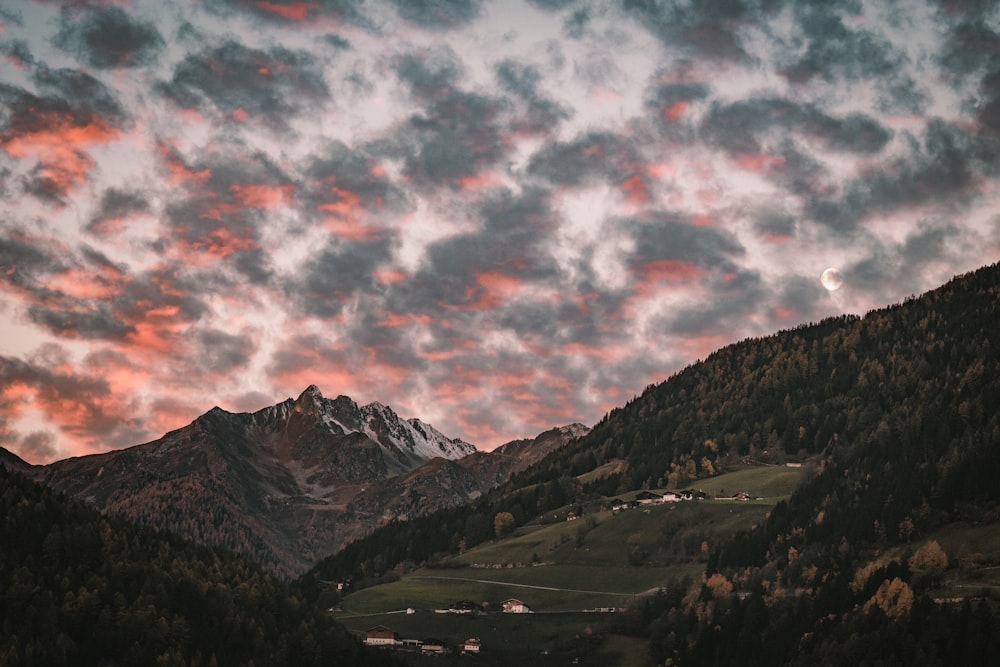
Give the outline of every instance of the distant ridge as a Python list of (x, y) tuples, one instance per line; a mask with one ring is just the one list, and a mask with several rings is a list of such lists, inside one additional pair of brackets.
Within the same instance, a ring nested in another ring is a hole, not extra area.
[[(49, 486), (83, 500), (104, 512), (120, 515), (212, 545), (220, 545), (248, 556), (283, 577), (295, 576), (326, 555), (393, 518), (403, 518), (463, 502), (506, 479), (511, 471), (525, 468), (509, 456), (503, 465), (474, 464), (481, 456), (490, 461), (505, 459), (478, 452), (472, 444), (448, 437), (420, 419), (402, 419), (390, 408), (378, 402), (360, 406), (347, 395), (328, 400), (314, 384), (297, 396), (252, 413), (232, 413), (217, 407), (157, 440), (122, 450), (64, 460), (43, 466), (30, 466), (6, 451), (1, 459)], [(420, 473), (422, 466), (432, 464), (427, 471), (441, 471), (437, 461), (449, 462), (451, 472), (460, 471), (461, 481), (445, 484), (431, 472)], [(539, 449), (546, 451), (571, 439), (568, 434)], [(469, 458), (464, 467), (453, 462)]]

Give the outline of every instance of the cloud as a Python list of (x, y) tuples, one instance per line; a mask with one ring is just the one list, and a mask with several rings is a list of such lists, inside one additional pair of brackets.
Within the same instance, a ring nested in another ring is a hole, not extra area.
[[(65, 356), (58, 347), (49, 346), (40, 349), (28, 361), (0, 355), (0, 408), (7, 420), (8, 438), (12, 435), (19, 440), (18, 450), (33, 461), (36, 454), (44, 455), (51, 447), (48, 438), (33, 431), (26, 436), (19, 436), (13, 423), (23, 415), (27, 405), (44, 412), (64, 433), (72, 436), (92, 450), (105, 450), (127, 446), (148, 435), (140, 425), (135, 406), (127, 397), (114, 395), (106, 382), (98, 376), (77, 374), (66, 369)], [(82, 449), (71, 453), (82, 454), (87, 452)]]
[(17, 232), (5, 230), (0, 239), (0, 281), (17, 288), (28, 290), (34, 289), (41, 277), (54, 269), (58, 270), (61, 263), (57, 257), (45, 251), (46, 244)]
[(974, 193), (974, 188), (986, 173), (994, 173), (1000, 161), (1000, 151), (990, 142), (983, 142), (958, 128), (938, 120), (928, 122), (922, 144), (913, 145), (909, 154), (865, 171), (863, 175), (847, 182), (843, 187), (843, 196), (836, 198), (819, 197), (809, 201), (807, 211), (812, 218), (835, 229), (850, 230), (868, 216), (929, 205), (947, 210), (960, 205)]
[(413, 100), (421, 105), (394, 134), (391, 139), (381, 144), (385, 156), (404, 159), (404, 174), (418, 184), (434, 187), (446, 186), (459, 190), (465, 180), (497, 165), (510, 149), (506, 136), (504, 113), (510, 108), (504, 98), (463, 89), (459, 85), (463, 70), (461, 62), (449, 48), (438, 48), (425, 53), (407, 53), (395, 59), (394, 67), (400, 81), (409, 87)]
[(561, 122), (570, 118), (573, 114), (570, 109), (544, 96), (539, 90), (542, 79), (541, 72), (535, 67), (507, 59), (497, 64), (496, 69), (497, 78), (502, 88), (510, 92), (524, 104), (525, 108), (512, 123), (511, 131), (518, 133), (555, 135)]
[(153, 62), (166, 43), (152, 22), (137, 20), (120, 8), (113, 6), (100, 7), (70, 6), (62, 9), (60, 30), (54, 42), (63, 49), (78, 56), (88, 65), (96, 68), (139, 67)]
[(336, 316), (362, 293), (371, 290), (375, 282), (373, 274), (378, 267), (392, 258), (393, 242), (388, 238), (376, 238), (371, 240), (351, 241), (332, 239), (314, 256), (306, 262), (299, 273), (290, 279), (286, 287), (287, 296), (304, 312), (322, 318), (331, 318)]
[(804, 54), (782, 69), (782, 73), (794, 83), (806, 83), (816, 76), (830, 82), (838, 78), (876, 80), (883, 79), (888, 80), (896, 77), (905, 60), (903, 55), (895, 50), (889, 41), (867, 30), (852, 30), (844, 25), (845, 14), (843, 6), (833, 3), (800, 5), (796, 10), (800, 14), (797, 24), (802, 30), (807, 46)]
[(633, 16), (638, 24), (648, 30), (662, 42), (667, 49), (677, 49), (684, 55), (715, 61), (742, 62), (749, 57), (741, 42), (741, 30), (756, 17), (742, 0), (710, 0), (691, 4), (669, 0), (640, 0), (623, 2), (623, 6), (627, 14)]
[(251, 337), (247, 335), (235, 335), (216, 329), (208, 329), (197, 333), (198, 360), (197, 368), (225, 377), (237, 370), (246, 366), (256, 347)]
[(39, 68), (32, 73), (32, 81), (47, 95), (39, 96), (19, 87), (0, 84), (0, 101), (8, 111), (0, 119), (0, 147), (10, 156), (19, 160), (37, 160), (23, 178), (23, 187), (30, 194), (50, 203), (63, 205), (69, 193), (84, 183), (96, 164), (87, 149), (112, 142), (131, 126), (131, 120), (113, 92), (92, 76), (75, 70)]
[(407, 209), (407, 195), (401, 188), (392, 182), (381, 163), (377, 151), (370, 152), (363, 148), (351, 148), (341, 142), (329, 142), (310, 156), (303, 173), (303, 187), (297, 198), (307, 218), (319, 220), (333, 233), (344, 238), (365, 239), (384, 234), (383, 219), (400, 214)]
[(391, 0), (396, 7), (400, 17), (424, 28), (440, 30), (445, 30), (455, 28), (470, 22), (480, 14), (481, 8), (481, 0)]
[(782, 141), (792, 132), (829, 150), (867, 154), (879, 152), (891, 138), (891, 132), (871, 117), (861, 114), (853, 114), (840, 118), (829, 115), (810, 105), (802, 105), (780, 98), (758, 98), (733, 103), (713, 105), (702, 124), (701, 130), (708, 140), (734, 157), (767, 154), (777, 141)]
[(578, 186), (600, 181), (620, 184), (632, 176), (641, 175), (639, 165), (645, 164), (636, 145), (625, 137), (607, 132), (588, 132), (568, 142), (553, 142), (534, 153), (528, 165), (529, 174), (541, 177), (556, 185), (569, 185)]
[(150, 212), (150, 206), (145, 196), (139, 192), (114, 188), (108, 188), (103, 194), (97, 210), (92, 216), (87, 226), (89, 232), (99, 235), (107, 235), (117, 231), (133, 216)]
[(319, 63), (308, 52), (275, 46), (266, 50), (251, 48), (231, 39), (219, 46), (186, 56), (175, 68), (171, 81), (159, 84), (160, 91), (182, 108), (216, 112), (216, 116), (261, 124), (275, 131), (286, 132), (290, 129), (290, 118), (310, 109), (329, 98), (330, 94)]
[(362, 5), (355, 0), (209, 0), (208, 5), (218, 10), (228, 10), (233, 9), (246, 12), (260, 19), (277, 23), (298, 24), (314, 23), (326, 19), (369, 28), (372, 26), (371, 20), (358, 8)]
[(230, 266), (259, 286), (268, 282), (272, 275), (269, 256), (260, 243), (269, 214), (293, 206), (298, 186), (296, 181), (263, 152), (249, 150), (238, 144), (222, 144), (211, 150), (201, 151), (189, 158), (170, 145), (160, 144), (160, 158), (168, 179), (178, 188), (176, 198), (165, 207), (164, 221), (168, 231), (166, 253), (190, 266)]
[(955, 74), (962, 76), (978, 73), (985, 69), (995, 69), (1000, 58), (997, 54), (1000, 49), (1000, 35), (982, 19), (963, 19), (949, 32), (939, 57), (940, 63), (946, 68)]

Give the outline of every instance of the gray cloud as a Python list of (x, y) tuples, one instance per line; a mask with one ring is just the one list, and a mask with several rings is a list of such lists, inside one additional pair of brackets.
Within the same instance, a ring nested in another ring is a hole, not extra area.
[(396, 7), (400, 17), (424, 28), (445, 30), (458, 27), (475, 19), (481, 13), (481, 0), (391, 0)]
[(38, 242), (32, 242), (23, 236), (19, 234), (6, 231), (0, 238), (0, 280), (14, 286), (33, 290), (38, 289), (38, 283), (43, 276), (54, 270), (58, 270), (61, 264), (60, 260), (46, 251)]
[(690, 262), (702, 268), (718, 268), (730, 270), (732, 258), (744, 255), (746, 250), (730, 232), (707, 226), (690, 225), (686, 215), (652, 211), (640, 219), (631, 220), (629, 226), (633, 228), (636, 241), (636, 250), (632, 257), (633, 267), (659, 260), (678, 260)]
[(844, 195), (839, 198), (819, 198), (808, 201), (807, 213), (821, 223), (842, 230), (852, 230), (859, 221), (874, 213), (914, 207), (932, 203), (938, 206), (955, 205), (973, 195), (972, 188), (985, 172), (994, 173), (1000, 164), (1000, 147), (979, 140), (964, 133), (960, 129), (940, 121), (930, 121), (922, 142), (909, 157), (895, 160), (887, 168), (869, 171), (846, 185)]
[(286, 287), (287, 294), (303, 312), (323, 318), (335, 317), (360, 292), (367, 292), (373, 289), (374, 281), (371, 273), (392, 257), (393, 243), (386, 238), (349, 242), (334, 238), (316, 255), (306, 262), (300, 271)]
[(308, 215), (320, 214), (331, 207), (343, 206), (346, 215), (352, 213), (355, 206), (372, 214), (381, 211), (396, 213), (403, 209), (406, 203), (406, 194), (381, 171), (378, 164), (380, 145), (374, 144), (370, 153), (365, 147), (351, 148), (341, 142), (329, 142), (311, 156), (304, 170), (305, 184), (297, 199), (303, 204)]
[(151, 209), (145, 196), (138, 192), (109, 187), (103, 194), (99, 205), (87, 226), (87, 230), (93, 233), (102, 234), (101, 228), (103, 224), (137, 214), (148, 213)]
[(165, 46), (164, 40), (152, 22), (135, 19), (119, 7), (87, 7), (71, 6), (62, 8), (60, 31), (55, 39), (56, 44), (65, 50), (81, 57), (87, 65), (97, 68), (134, 67), (150, 64)]
[(131, 126), (131, 120), (115, 92), (100, 81), (87, 73), (70, 69), (52, 69), (45, 67), (39, 67), (33, 72), (32, 79), (41, 90), (58, 96), (58, 98), (45, 100), (45, 107), (58, 107), (63, 105), (72, 112), (76, 121), (85, 120), (92, 116), (97, 116), (115, 127), (126, 128)]
[(797, 24), (802, 30), (808, 46), (804, 55), (783, 69), (784, 74), (794, 83), (806, 83), (816, 76), (829, 82), (841, 77), (852, 80), (867, 79), (889, 79), (896, 76), (905, 59), (903, 55), (895, 51), (888, 41), (869, 31), (848, 29), (844, 23), (845, 12), (843, 6), (833, 3), (806, 3), (795, 8), (799, 15)]
[(761, 312), (761, 305), (768, 296), (764, 287), (758, 283), (756, 273), (741, 274), (741, 289), (721, 290), (709, 300), (697, 300), (685, 306), (674, 308), (658, 320), (664, 332), (687, 337), (716, 336), (729, 331), (745, 329), (748, 316)]
[(524, 65), (512, 60), (504, 60), (496, 66), (497, 77), (502, 88), (510, 92), (522, 101), (527, 106), (513, 122), (513, 130), (517, 132), (538, 133), (554, 133), (559, 123), (571, 117), (572, 111), (540, 93), (539, 89), (542, 79), (540, 71), (535, 67)]
[(965, 20), (958, 23), (950, 32), (940, 55), (940, 63), (955, 74), (963, 76), (980, 72), (986, 69), (996, 69), (1000, 61), (1000, 35), (982, 20)]
[(625, 137), (605, 132), (591, 132), (568, 142), (551, 143), (535, 153), (527, 166), (530, 174), (542, 177), (556, 185), (581, 185), (596, 181), (606, 181), (618, 184), (634, 174), (643, 177), (636, 168), (644, 163), (635, 144)]
[(668, 48), (679, 48), (687, 55), (713, 60), (740, 62), (749, 58), (741, 42), (740, 30), (748, 24), (763, 17), (755, 14), (765, 12), (766, 8), (758, 8), (754, 11), (741, 0), (707, 0), (695, 3), (680, 2), (672, 0), (624, 0), (623, 5), (626, 12), (634, 17), (639, 25), (650, 31)]
[(764, 142), (786, 136), (789, 131), (797, 132), (822, 142), (828, 149), (858, 153), (874, 153), (880, 151), (890, 139), (891, 133), (873, 118), (858, 113), (841, 118), (831, 116), (810, 105), (802, 105), (780, 98), (759, 98), (722, 105), (715, 104), (703, 122), (702, 131), (708, 140), (733, 155), (756, 154), (764, 151)]
[(272, 46), (269, 50), (253, 49), (234, 41), (228, 42), (198, 54), (190, 54), (175, 68), (171, 81), (160, 84), (160, 90), (181, 107), (192, 109), (213, 109), (225, 115), (244, 112), (250, 122), (259, 122), (275, 130), (287, 132), (289, 116), (294, 116), (329, 98), (329, 92), (320, 66), (310, 53)]
[(246, 335), (235, 335), (216, 329), (207, 329), (196, 334), (197, 342), (197, 348), (198, 368), (215, 373), (230, 373), (246, 365), (256, 348), (252, 339)]

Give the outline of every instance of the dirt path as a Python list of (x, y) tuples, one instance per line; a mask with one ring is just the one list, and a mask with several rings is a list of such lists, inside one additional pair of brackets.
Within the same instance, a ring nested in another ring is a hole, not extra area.
[(455, 577), (424, 575), (410, 577), (413, 579), (427, 579), (459, 581), (507, 586), (550, 591), (580, 593), (587, 594), (616, 595), (626, 597), (631, 597), (637, 595), (636, 593), (629, 593), (585, 590), (534, 585), (489, 580)]

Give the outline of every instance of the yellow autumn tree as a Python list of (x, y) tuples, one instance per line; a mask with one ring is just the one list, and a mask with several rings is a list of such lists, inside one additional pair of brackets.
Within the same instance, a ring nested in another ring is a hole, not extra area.
[(919, 548), (908, 561), (911, 572), (920, 577), (935, 579), (941, 576), (948, 566), (948, 558), (946, 553), (937, 541), (931, 540)]
[(891, 581), (885, 579), (873, 597), (865, 603), (864, 608), (866, 612), (876, 607), (880, 608), (889, 618), (898, 618), (910, 614), (914, 601), (914, 596), (912, 590), (906, 582), (902, 581), (898, 576)]
[(495, 534), (498, 538), (502, 538), (509, 534), (513, 529), (515, 524), (515, 519), (511, 512), (501, 512), (496, 514), (494, 520), (494, 526)]
[(720, 598), (728, 597), (733, 591), (733, 584), (722, 573), (716, 573), (707, 578), (705, 583), (706, 587), (711, 591), (713, 597)]

